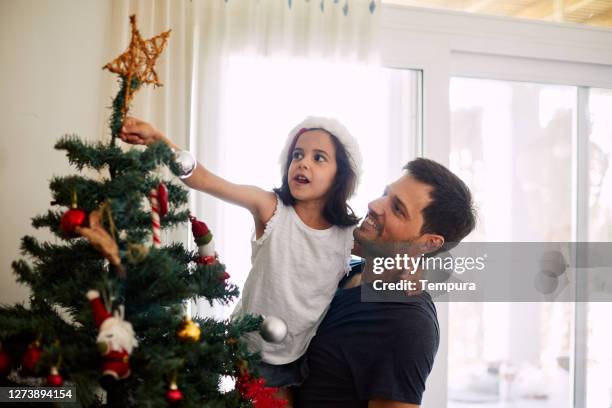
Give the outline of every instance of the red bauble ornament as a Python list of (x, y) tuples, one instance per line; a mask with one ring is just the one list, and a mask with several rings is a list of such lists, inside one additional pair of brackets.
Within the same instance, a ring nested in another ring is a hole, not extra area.
[(84, 224), (87, 218), (86, 212), (80, 209), (76, 208), (72, 208), (67, 211), (63, 215), (60, 222), (60, 226), (63, 232), (69, 236), (75, 236), (76, 234), (75, 229), (80, 226)]
[(164, 183), (160, 183), (157, 188), (157, 196), (159, 208), (159, 213), (160, 217), (161, 217), (165, 216), (168, 212), (169, 203), (168, 198), (168, 192), (167, 188)]
[(225, 283), (227, 279), (231, 278), (230, 277), (229, 273), (228, 273), (224, 271), (219, 277), (218, 279), (220, 283)]
[(9, 375), (11, 371), (12, 365), (11, 359), (9, 355), (5, 352), (2, 350), (0, 350), (0, 378), (3, 378)]
[(24, 354), (22, 360), (22, 367), (26, 374), (34, 374), (36, 366), (41, 356), (42, 350), (40, 346), (40, 341), (33, 341), (28, 347), (28, 348)]
[(208, 265), (215, 264), (217, 261), (216, 257), (212, 256), (200, 256), (195, 259), (195, 262), (199, 264)]
[(179, 402), (183, 399), (183, 395), (182, 393), (178, 388), (178, 387), (175, 382), (172, 382), (167, 392), (166, 393), (166, 397), (167, 401), (171, 404), (175, 404)]
[(51, 387), (58, 387), (62, 386), (63, 382), (63, 378), (59, 373), (56, 367), (52, 366), (50, 370), (50, 374), (47, 377), (47, 385)]

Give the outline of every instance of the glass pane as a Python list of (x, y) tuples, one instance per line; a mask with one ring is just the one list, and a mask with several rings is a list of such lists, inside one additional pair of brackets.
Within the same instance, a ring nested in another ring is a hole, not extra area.
[(591, 89), (589, 95), (590, 130), (589, 139), (589, 237), (589, 241), (612, 241), (612, 120), (612, 90), (602, 89)]
[[(572, 142), (575, 136), (577, 92), (575, 87), (463, 78), (452, 78), (450, 90), (451, 122), (451, 143), (450, 166), (472, 189), (479, 214), (479, 223), (476, 230), (470, 237), (471, 241), (523, 242), (536, 241), (569, 241), (572, 237)], [(571, 406), (571, 388), (570, 364), (573, 305), (566, 303), (454, 303), (449, 306), (449, 407), (522, 407), (555, 408)]]
[[(612, 138), (612, 90), (602, 89), (591, 89), (589, 96), (590, 130), (589, 137), (589, 240), (611, 242), (612, 238)], [(609, 377), (612, 372), (612, 325), (609, 324), (612, 307), (611, 303), (603, 303), (593, 302), (588, 304), (587, 329), (587, 407), (612, 407), (612, 382)], [(601, 291), (612, 292), (612, 277), (604, 275), (599, 277), (598, 285)], [(591, 296), (597, 296), (601, 294), (597, 289)]]
[[(308, 115), (330, 116), (339, 119), (358, 140), (363, 156), (363, 172), (357, 194), (350, 202), (356, 214), (362, 217), (367, 210), (367, 202), (383, 193), (384, 184), (401, 173), (401, 167), (416, 154), (420, 117), (420, 71), (388, 69), (363, 65), (333, 63), (311, 59), (260, 58), (236, 56), (229, 59), (220, 88), (221, 98), (218, 146), (212, 146), (223, 159), (214, 171), (235, 183), (255, 185), (268, 190), (281, 184), (279, 156), (289, 131)], [(234, 283), (241, 287), (250, 269), (250, 238), (253, 227), (252, 216), (241, 208), (220, 203), (217, 236), (217, 250), (222, 256)], [(223, 313), (227, 316), (233, 308), (231, 304)]]

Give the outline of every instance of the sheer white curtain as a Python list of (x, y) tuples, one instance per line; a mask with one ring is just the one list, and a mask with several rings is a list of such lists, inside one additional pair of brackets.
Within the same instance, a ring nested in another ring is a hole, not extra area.
[[(341, 116), (343, 107), (353, 91), (346, 75), (367, 75), (367, 65), (356, 69), (355, 65), (376, 62), (378, 12), (371, 13), (369, 0), (349, 1), (348, 14), (343, 11), (344, 2), (326, 1), (322, 12), (320, 1), (293, 0), (290, 8), (286, 0), (237, 1), (211, 0), (194, 2), (194, 64), (191, 109), (191, 148), (209, 169), (234, 182), (257, 185), (266, 189), (280, 185), (278, 156), (288, 131), (305, 116), (311, 114)], [(197, 214), (209, 223), (217, 238), (217, 249), (232, 276), (231, 281), (242, 286), (250, 268), (250, 239), (254, 223), (247, 211), (234, 207), (202, 194), (195, 194), (194, 207)], [(228, 316), (230, 308), (215, 308), (212, 312), (220, 317)], [(199, 313), (211, 313), (203, 303), (199, 308)], [(361, 111), (367, 109), (365, 97)], [(333, 82), (344, 77), (344, 83)]]
[[(168, 44), (156, 64), (156, 70), (163, 86), (155, 88), (149, 85), (142, 87), (135, 96), (129, 114), (150, 122), (172, 138), (180, 146), (187, 147), (189, 142), (189, 122), (190, 112), (189, 108), (192, 58), (192, 15), (190, 11), (191, 3), (187, 0), (112, 0), (111, 27), (109, 34), (111, 54), (107, 59), (110, 61), (125, 51), (129, 43), (131, 35), (129, 16), (135, 14), (141, 35), (145, 40), (171, 28), (172, 30)], [(110, 101), (118, 91), (117, 75), (105, 75), (107, 95), (104, 106), (110, 106)], [(165, 242), (179, 240), (187, 242), (187, 225), (166, 233)], [(125, 146), (125, 148), (141, 148)], [(108, 115), (108, 109), (103, 114)]]

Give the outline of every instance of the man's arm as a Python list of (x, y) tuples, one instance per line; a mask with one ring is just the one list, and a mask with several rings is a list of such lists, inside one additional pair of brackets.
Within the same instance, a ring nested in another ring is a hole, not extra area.
[(368, 404), (368, 408), (419, 408), (420, 405), (406, 403), (394, 401), (382, 400), (371, 400)]

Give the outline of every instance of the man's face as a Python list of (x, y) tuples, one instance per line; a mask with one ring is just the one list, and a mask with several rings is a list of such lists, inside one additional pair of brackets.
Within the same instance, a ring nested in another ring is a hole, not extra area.
[(421, 229), (424, 223), (422, 211), (428, 206), (431, 201), (430, 193), (433, 187), (418, 181), (408, 174), (402, 177), (387, 187), (383, 196), (369, 203), (367, 216), (358, 228), (353, 232), (357, 244), (363, 247), (366, 243), (374, 244), (397, 243), (401, 242), (415, 244), (415, 251), (422, 253), (431, 251), (424, 248), (441, 245), (442, 237), (434, 234), (421, 234)]

